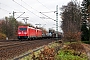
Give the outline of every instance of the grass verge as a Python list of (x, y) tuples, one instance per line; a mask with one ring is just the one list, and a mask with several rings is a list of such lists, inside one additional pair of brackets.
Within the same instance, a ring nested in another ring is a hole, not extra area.
[(85, 50), (81, 43), (76, 43), (78, 42), (74, 43), (66, 44), (64, 48), (57, 52), (59, 53), (56, 55), (56, 60), (88, 60), (88, 58), (85, 52)]

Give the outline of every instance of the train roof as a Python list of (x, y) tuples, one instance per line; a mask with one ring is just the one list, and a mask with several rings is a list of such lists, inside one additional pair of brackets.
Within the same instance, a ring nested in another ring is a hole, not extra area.
[(18, 28), (26, 28), (35, 29), (41, 31), (43, 30), (39, 29), (29, 26), (18, 26)]
[(36, 28), (30, 27), (27, 28), (34, 29)]
[(29, 27), (27, 26), (18, 26), (18, 28), (23, 27), (21, 28), (25, 27)]

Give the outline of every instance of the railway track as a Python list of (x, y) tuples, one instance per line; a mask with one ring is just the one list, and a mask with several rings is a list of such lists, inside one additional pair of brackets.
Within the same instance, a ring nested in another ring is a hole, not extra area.
[(4, 44), (0, 45), (0, 49), (5, 48), (12, 48), (23, 45), (30, 44), (32, 42), (23, 42), (19, 43), (21, 42), (17, 43), (13, 43), (11, 44), (8, 42), (7, 44), (3, 45)]
[(0, 60), (5, 60), (10, 59), (23, 53), (29, 50), (34, 49), (37, 47), (45, 45), (48, 45), (46, 44), (53, 42), (51, 41), (55, 41), (56, 40), (44, 39), (46, 40), (41, 40), (27, 41), (20, 41), (22, 42), (18, 41), (14, 41), (10, 42), (12, 41), (8, 42), (3, 42), (1, 43), (0, 41)]

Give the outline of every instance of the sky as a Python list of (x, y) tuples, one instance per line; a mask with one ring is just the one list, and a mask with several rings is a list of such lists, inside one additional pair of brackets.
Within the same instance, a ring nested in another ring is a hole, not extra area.
[[(59, 23), (63, 20), (60, 18), (60, 11), (61, 13), (60, 9), (63, 5), (67, 5), (71, 0), (0, 0), (0, 19), (4, 18), (6, 15), (8, 17), (13, 15), (13, 11), (17, 13), (14, 14), (15, 19), (16, 17), (18, 21), (20, 21), (24, 23), (25, 23), (23, 19), (27, 17), (28, 17), (27, 20), (28, 18), (27, 23), (33, 24), (31, 25), (35, 26), (42, 27), (46, 29), (47, 31), (50, 27), (51, 28), (55, 30), (56, 30), (56, 21), (53, 20), (56, 20), (56, 15), (55, 10), (56, 12), (56, 7), (58, 4), (58, 31), (62, 32), (62, 29), (60, 27), (61, 23)], [(81, 0), (76, 0), (81, 3), (83, 1)], [(17, 18), (18, 16), (20, 18)], [(50, 19), (51, 17), (53, 19)], [(36, 25), (39, 24), (41, 25)], [(47, 15), (48, 17), (46, 17)], [(50, 18), (48, 18), (49, 16)]]

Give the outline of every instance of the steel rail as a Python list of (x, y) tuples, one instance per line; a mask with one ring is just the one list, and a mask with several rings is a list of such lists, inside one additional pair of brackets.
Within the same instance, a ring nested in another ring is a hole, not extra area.
[[(13, 60), (19, 60), (26, 56), (30, 55), (31, 54), (33, 53), (31, 52), (29, 52), (23, 55), (21, 55), (18, 57), (13, 58)], [(38, 48), (31, 50), (34, 52), (38, 51), (44, 48), (44, 46), (39, 47)], [(50, 45), (54, 42), (52, 42), (47, 45)], [(55, 40), (55, 42), (56, 42), (56, 41)]]
[(16, 43), (12, 44), (0, 45), (0, 49), (6, 48), (6, 49), (10, 48), (8, 49), (15, 47), (23, 45), (26, 45), (27, 43), (27, 45), (31, 43), (32, 42), (23, 42), (19, 43)]
[[(13, 58), (13, 60), (19, 60), (26, 56), (30, 55), (31, 53), (32, 55), (32, 52), (28, 52), (30, 53), (27, 53), (18, 57)], [(33, 52), (35, 52), (40, 50), (45, 47), (43, 46), (36, 49), (33, 49)]]

